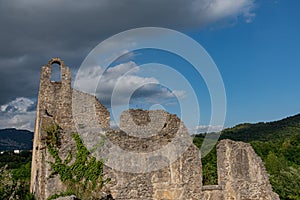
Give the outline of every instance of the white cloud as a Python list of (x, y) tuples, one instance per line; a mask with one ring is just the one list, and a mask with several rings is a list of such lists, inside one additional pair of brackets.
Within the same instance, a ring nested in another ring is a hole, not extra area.
[(172, 92), (178, 99), (182, 99), (186, 97), (186, 92), (181, 90), (175, 90)]
[(253, 13), (253, 10), (255, 6), (255, 1), (253, 0), (196, 0), (198, 1), (194, 1), (192, 10), (193, 10), (196, 16), (198, 12), (198, 17), (203, 19), (205, 24), (224, 19), (232, 17), (236, 17), (240, 16), (244, 17), (244, 18), (246, 22), (251, 22), (255, 16), (255, 13)]
[(219, 131), (223, 130), (224, 126), (222, 125), (199, 125), (195, 127), (190, 129), (191, 130), (189, 130), (191, 134), (205, 133), (212, 132), (221, 132)]
[(1, 112), (26, 112), (28, 108), (29, 108), (35, 103), (33, 101), (27, 98), (21, 97), (19, 97), (12, 101), (7, 104), (1, 105)]
[(24, 97), (20, 97), (6, 104), (2, 105), (1, 104), (0, 119), (0, 128), (11, 128), (24, 129), (28, 130), (33, 131), (34, 127), (35, 117), (36, 112), (31, 108), (35, 105), (34, 101)]
[[(145, 77), (138, 75), (140, 68), (135, 62), (130, 61), (130, 62), (120, 64), (113, 67), (109, 68), (103, 74), (103, 69), (98, 66), (90, 67), (89, 69), (81, 71), (76, 81), (76, 85), (80, 86), (80, 90), (88, 93), (95, 94), (99, 100), (107, 106), (110, 105), (113, 92), (115, 92), (114, 101), (115, 105), (123, 105), (127, 104), (128, 96), (134, 94), (131, 98), (131, 103), (134, 103), (135, 98), (143, 98), (146, 102), (151, 103), (155, 101), (157, 104), (157, 101), (162, 100), (165, 102), (169, 99), (180, 98), (185, 98), (185, 92), (179, 90), (171, 91), (159, 85), (159, 81), (154, 77)], [(97, 87), (96, 91), (92, 91), (96, 83)], [(99, 77), (100, 77), (100, 81), (98, 82)]]
[(114, 67), (110, 68), (108, 68), (106, 74), (105, 72), (105, 77), (110, 78), (117, 78), (124, 75), (126, 76), (137, 73), (139, 71), (139, 67), (134, 62), (130, 61), (130, 62), (120, 64)]

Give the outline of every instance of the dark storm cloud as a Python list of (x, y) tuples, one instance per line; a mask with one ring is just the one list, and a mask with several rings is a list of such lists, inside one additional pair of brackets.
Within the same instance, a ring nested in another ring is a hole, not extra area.
[(30, 0), (22, 1), (14, 1), (0, 0), (0, 22), (1, 26), (0, 39), (0, 63), (1, 77), (0, 92), (1, 96), (0, 101), (0, 105), (8, 102), (18, 97), (27, 97), (31, 98), (37, 96), (40, 66), (46, 63), (52, 57), (58, 56), (65, 60), (66, 64), (75, 68), (79, 66), (89, 51), (100, 42), (106, 38), (121, 31), (136, 27), (147, 26), (161, 26), (171, 28), (180, 29), (192, 27), (200, 27), (210, 22), (229, 17), (235, 17), (242, 14), (248, 20), (254, 16), (251, 12), (253, 5), (253, 0), (236, 0), (232, 1), (224, 0), (190, 0), (188, 1), (176, 0), (169, 1), (159, 0), (121, 0), (117, 1), (101, 0), (82, 1), (76, 0), (69, 0), (61, 1), (57, 0), (47, 1)]

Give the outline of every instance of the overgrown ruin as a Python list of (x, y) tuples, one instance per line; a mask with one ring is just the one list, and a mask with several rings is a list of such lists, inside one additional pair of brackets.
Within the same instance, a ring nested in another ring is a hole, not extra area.
[[(103, 172), (103, 176), (112, 180), (99, 191), (92, 191), (94, 195), (101, 197), (103, 192), (108, 193), (116, 200), (191, 200), (206, 199), (217, 200), (228, 199), (232, 200), (253, 199), (270, 200), (279, 199), (278, 195), (272, 191), (262, 160), (256, 155), (250, 144), (228, 140), (221, 141), (217, 147), (218, 185), (202, 186), (202, 169), (200, 152), (197, 147), (193, 144), (186, 127), (177, 116), (160, 110), (156, 111), (130, 110), (123, 112), (120, 119), (120, 130), (110, 129), (110, 112), (93, 96), (71, 88), (71, 71), (60, 58), (53, 58), (42, 68), (38, 98), (32, 163), (31, 184), (31, 190), (36, 199), (44, 200), (51, 196), (66, 191), (66, 186), (61, 180), (58, 174), (52, 174), (50, 163), (55, 161), (47, 148), (47, 134), (45, 130), (49, 125), (58, 124), (62, 129), (60, 136), (59, 155), (65, 161), (71, 153), (75, 158), (76, 152), (76, 145), (72, 137), (72, 133), (78, 133), (87, 149), (93, 149), (92, 153), (97, 159), (101, 156), (106, 158)], [(59, 64), (61, 69), (61, 82), (51, 82), (51, 68), (54, 63)], [(99, 144), (105, 136), (105, 141), (100, 147)]]

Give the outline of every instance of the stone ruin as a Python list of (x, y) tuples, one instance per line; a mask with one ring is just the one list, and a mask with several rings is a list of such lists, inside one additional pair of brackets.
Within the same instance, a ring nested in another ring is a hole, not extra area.
[[(63, 130), (64, 134), (60, 135), (62, 144), (59, 153), (61, 157), (66, 159), (69, 152), (75, 154), (76, 146), (71, 136), (71, 132), (78, 132), (84, 143), (88, 149), (95, 148), (99, 142), (100, 134), (104, 134), (106, 138), (104, 145), (92, 153), (95, 157), (103, 156), (108, 159), (105, 163), (103, 175), (112, 179), (101, 191), (94, 191), (100, 195), (103, 191), (110, 193), (114, 200), (196, 200), (200, 199), (211, 200), (242, 200), (246, 199), (261, 200), (271, 200), (279, 199), (278, 195), (272, 191), (262, 160), (258, 157), (250, 145), (246, 143), (222, 139), (217, 146), (218, 185), (202, 185), (202, 168), (200, 150), (193, 144), (186, 127), (181, 120), (175, 115), (160, 110), (156, 111), (132, 110), (124, 111), (120, 118), (120, 129), (116, 130), (110, 128), (110, 112), (93, 96), (71, 88), (71, 73), (69, 68), (65, 66), (64, 62), (58, 58), (52, 58), (41, 70), (41, 74), (34, 134), (31, 180), (31, 191), (36, 199), (44, 200), (52, 195), (65, 191), (66, 187), (58, 175), (51, 176), (51, 168), (49, 162), (54, 160), (46, 148), (46, 137), (45, 128), (51, 124), (58, 124)], [(58, 83), (50, 80), (53, 63), (59, 64), (61, 71), (61, 79)]]

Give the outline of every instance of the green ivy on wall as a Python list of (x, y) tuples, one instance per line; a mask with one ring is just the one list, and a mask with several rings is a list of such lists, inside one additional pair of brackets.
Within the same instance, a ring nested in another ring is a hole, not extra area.
[[(58, 174), (60, 176), (60, 180), (66, 185), (67, 189), (66, 194), (75, 194), (77, 197), (85, 199), (85, 197), (89, 197), (93, 196), (93, 191), (99, 191), (105, 184), (111, 180), (109, 178), (105, 179), (103, 177), (103, 173), (104, 159), (96, 160), (96, 158), (91, 156), (91, 152), (84, 146), (83, 142), (78, 133), (73, 133), (72, 136), (76, 143), (77, 151), (76, 155), (75, 160), (72, 164), (70, 164), (73, 159), (71, 152), (69, 153), (67, 157), (64, 161), (60, 158), (59, 153), (59, 148), (61, 144), (59, 134), (63, 131), (59, 126), (55, 124), (50, 126), (46, 128), (47, 138), (46, 142), (48, 151), (55, 161), (53, 162), (49, 162), (52, 170), (52, 175)], [(65, 194), (57, 195), (57, 194), (53, 196), (63, 196)], [(51, 199), (52, 197), (47, 199)]]

